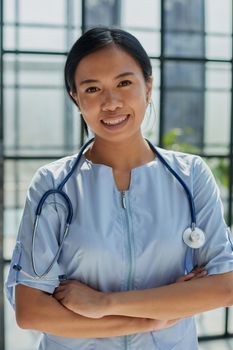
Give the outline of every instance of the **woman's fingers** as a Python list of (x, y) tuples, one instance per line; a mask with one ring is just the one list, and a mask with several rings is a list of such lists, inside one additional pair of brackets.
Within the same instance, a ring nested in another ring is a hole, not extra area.
[(195, 279), (202, 278), (208, 275), (208, 272), (203, 268), (205, 267), (196, 267), (188, 274), (180, 277), (175, 281), (178, 282), (184, 282), (189, 281)]
[(53, 297), (57, 299), (59, 301), (60, 301), (65, 298), (66, 292), (67, 291), (65, 287), (65, 286), (60, 285), (56, 288), (55, 289), (53, 295)]
[(193, 278), (194, 279), (196, 279), (204, 277), (208, 275), (208, 272), (205, 270), (202, 271), (196, 274), (195, 275)]
[(53, 295), (56, 295), (57, 293), (64, 292), (65, 291), (65, 287), (61, 286), (60, 286), (56, 288), (55, 289), (53, 293)]
[(61, 301), (64, 297), (64, 296), (63, 292), (56, 292), (58, 293), (54, 293), (53, 296), (56, 300)]
[(205, 270), (204, 267), (200, 266), (201, 267), (196, 266), (191, 272), (195, 273), (199, 273)]
[(188, 281), (195, 277), (195, 273), (192, 272), (188, 274), (180, 277), (175, 281), (177, 282), (183, 282)]

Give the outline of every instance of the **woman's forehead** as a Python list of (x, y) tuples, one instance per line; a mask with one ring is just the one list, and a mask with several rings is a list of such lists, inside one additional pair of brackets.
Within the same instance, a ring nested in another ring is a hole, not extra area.
[(88, 76), (93, 78), (93, 74), (96, 77), (100, 76), (104, 74), (109, 74), (114, 77), (123, 73), (127, 72), (131, 72), (136, 74), (140, 72), (141, 73), (141, 69), (139, 65), (133, 57), (128, 53), (122, 49), (116, 46), (111, 45), (89, 54), (81, 60), (76, 70), (76, 79), (82, 80)]

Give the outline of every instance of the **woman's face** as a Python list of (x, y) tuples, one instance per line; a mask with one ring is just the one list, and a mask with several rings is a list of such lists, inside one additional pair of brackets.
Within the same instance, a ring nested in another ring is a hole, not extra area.
[(109, 47), (101, 49), (87, 56), (80, 61), (75, 73), (75, 79), (76, 93), (72, 93), (88, 126), (92, 130), (96, 137), (100, 137), (103, 139), (114, 141), (120, 141), (141, 132), (140, 128), (151, 93), (152, 83), (152, 79), (145, 81), (142, 71), (139, 65), (132, 56), (116, 46), (109, 46)]

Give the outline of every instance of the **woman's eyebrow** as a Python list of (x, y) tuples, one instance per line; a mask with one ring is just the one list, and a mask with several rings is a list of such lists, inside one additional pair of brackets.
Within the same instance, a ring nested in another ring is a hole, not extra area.
[(81, 81), (79, 85), (81, 86), (82, 85), (92, 83), (98, 83), (99, 81), (100, 80), (92, 79), (88, 79)]
[[(79, 85), (81, 86), (81, 85), (93, 83), (99, 83), (100, 81), (96, 79), (87, 79), (82, 81), (81, 81)], [(121, 73), (115, 77), (113, 78), (116, 80), (122, 77), (124, 77), (130, 75), (136, 75), (132, 72), (123, 72), (125, 73)]]
[(122, 73), (116, 76), (114, 79), (116, 79), (126, 76), (131, 75), (135, 75), (135, 73), (131, 72), (126, 72)]

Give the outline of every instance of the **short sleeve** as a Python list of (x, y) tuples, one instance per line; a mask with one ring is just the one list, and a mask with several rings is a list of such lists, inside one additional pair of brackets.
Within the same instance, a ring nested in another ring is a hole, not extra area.
[(201, 228), (204, 231), (206, 240), (204, 246), (195, 250), (196, 264), (199, 266), (204, 265), (209, 275), (229, 272), (233, 270), (233, 250), (232, 235), (224, 220), (223, 207), (220, 197), (220, 192), (213, 175), (209, 168), (201, 158), (197, 156), (193, 171), (193, 194), (196, 212), (196, 218), (197, 226)]
[[(60, 261), (56, 261), (46, 277), (41, 279), (36, 278), (32, 263), (32, 240), (36, 209), (41, 196), (49, 189), (54, 188), (51, 174), (45, 168), (41, 168), (35, 175), (27, 193), (26, 201), (19, 229), (16, 243), (7, 277), (5, 284), (6, 294), (8, 299), (13, 307), (15, 307), (15, 285), (21, 284), (47, 292), (52, 293), (59, 283), (58, 276), (64, 274)], [(35, 240), (34, 258), (37, 272), (42, 275), (51, 263), (59, 247), (60, 237), (65, 218), (65, 210), (63, 204), (54, 200), (54, 195), (50, 195), (45, 202), (40, 217), (36, 233)], [(17, 271), (12, 267), (18, 264), (23, 270)], [(23, 272), (27, 274), (26, 276)]]

